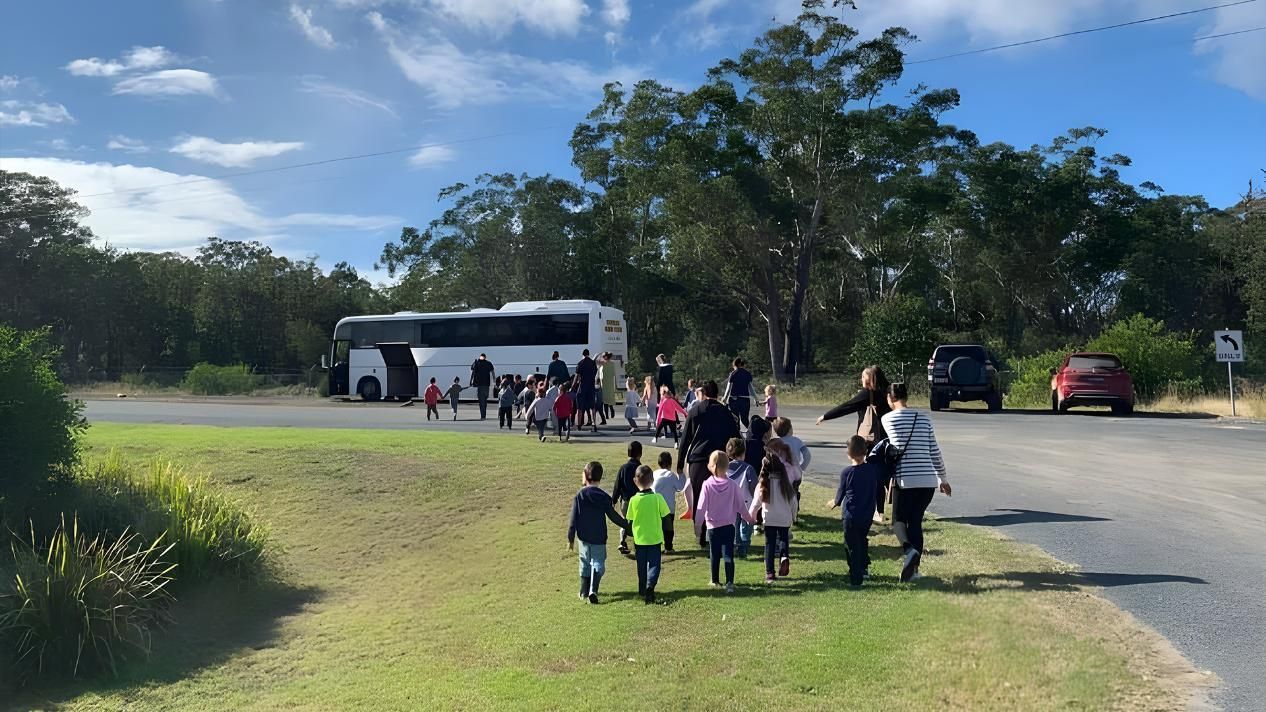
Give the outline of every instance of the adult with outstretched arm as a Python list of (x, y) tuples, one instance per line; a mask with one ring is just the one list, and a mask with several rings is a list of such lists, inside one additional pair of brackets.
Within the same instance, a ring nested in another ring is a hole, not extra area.
[(702, 486), (709, 476), (708, 461), (714, 451), (724, 451), (729, 439), (739, 437), (739, 426), (729, 409), (718, 401), (719, 389), (716, 382), (709, 380), (703, 385), (701, 402), (695, 406), (695, 411), (687, 416), (678, 448), (676, 467), (677, 472), (687, 474), (690, 482), (689, 504), (696, 534), (702, 547), (707, 547), (702, 521), (695, 516)]
[[(881, 368), (875, 364), (863, 370), (861, 376), (861, 389), (849, 400), (829, 410), (817, 419), (817, 424), (852, 414), (857, 415), (857, 425), (856, 434), (866, 440), (868, 450), (877, 442), (886, 437), (882, 419), (891, 409), (888, 404), (887, 395), (889, 381)], [(876, 523), (882, 523), (885, 502), (887, 498), (887, 487), (882, 481), (876, 491), (875, 512), (872, 518)]]

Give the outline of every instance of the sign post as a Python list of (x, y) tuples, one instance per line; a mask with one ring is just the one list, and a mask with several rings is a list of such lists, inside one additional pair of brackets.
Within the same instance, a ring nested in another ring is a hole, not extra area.
[(1232, 376), (1232, 363), (1244, 362), (1244, 344), (1242, 330), (1221, 330), (1214, 333), (1216, 360), (1227, 364), (1228, 372), (1228, 381), (1232, 416), (1236, 415), (1233, 377)]

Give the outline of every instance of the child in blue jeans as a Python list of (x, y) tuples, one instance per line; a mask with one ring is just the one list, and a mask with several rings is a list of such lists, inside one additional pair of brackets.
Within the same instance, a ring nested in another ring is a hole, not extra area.
[(865, 439), (855, 435), (848, 442), (848, 455), (852, 464), (842, 471), (836, 495), (828, 503), (829, 508), (842, 507), (842, 522), (850, 582), (852, 586), (861, 586), (868, 573), (869, 559), (867, 539), (872, 521), (876, 492), (882, 474), (881, 465), (866, 462), (867, 446)]
[(598, 604), (599, 585), (605, 569), (607, 528), (606, 523), (607, 518), (622, 529), (627, 528), (628, 522), (616, 512), (610, 496), (599, 486), (603, 472), (602, 465), (596, 461), (586, 464), (583, 473), (584, 485), (574, 497), (568, 533), (569, 551), (573, 548), (576, 539), (580, 540), (579, 552), (580, 598), (592, 604)]
[[(754, 468), (744, 460), (746, 450), (744, 441), (739, 438), (731, 438), (726, 445), (726, 453), (730, 460), (727, 470), (727, 477), (742, 489), (745, 494), (745, 504), (749, 507), (756, 487), (757, 474)], [(745, 521), (740, 517), (736, 517), (736, 537), (735, 541), (736, 557), (741, 558), (746, 558), (750, 547), (754, 524)]]

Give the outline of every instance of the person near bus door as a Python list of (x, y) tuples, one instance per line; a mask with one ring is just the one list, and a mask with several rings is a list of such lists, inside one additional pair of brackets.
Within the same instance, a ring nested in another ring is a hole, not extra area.
[(561, 358), (558, 351), (554, 351), (550, 362), (548, 366), (546, 376), (547, 388), (568, 381), (571, 377), (566, 364)]
[(475, 387), (477, 395), (481, 421), (486, 419), (487, 404), (495, 371), (494, 365), (487, 359), (486, 354), (481, 353), (476, 361), (472, 363), (469, 385)]

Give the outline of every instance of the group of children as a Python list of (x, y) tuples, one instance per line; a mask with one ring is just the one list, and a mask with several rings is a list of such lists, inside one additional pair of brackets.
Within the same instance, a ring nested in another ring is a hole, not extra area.
[[(684, 399), (679, 401), (675, 392), (668, 385), (661, 385), (657, 390), (652, 377), (647, 375), (639, 391), (636, 380), (631, 377), (627, 378), (624, 402), (625, 406), (624, 416), (629, 425), (629, 433), (634, 434), (639, 430), (638, 421), (644, 407), (646, 418), (646, 429), (653, 432), (651, 441), (654, 445), (666, 432), (671, 433), (675, 446), (679, 441), (679, 425), (692, 411), (692, 407), (703, 400), (702, 387), (696, 386), (695, 379), (688, 379)], [(776, 386), (770, 383), (764, 390), (766, 398), (759, 403), (765, 407), (765, 419), (777, 418), (777, 405)]]
[[(735, 559), (747, 557), (755, 528), (764, 531), (765, 582), (771, 583), (790, 574), (792, 530), (799, 510), (802, 473), (810, 458), (809, 449), (794, 435), (788, 419), (753, 417), (745, 438), (729, 439), (724, 451), (714, 451), (708, 461), (709, 476), (700, 490), (698, 505), (692, 507), (692, 491), (684, 474), (672, 471), (673, 455), (665, 450), (657, 458), (658, 470), (641, 463), (642, 445), (637, 440), (628, 444), (629, 460), (620, 467), (611, 495), (601, 490), (602, 464), (593, 461), (584, 467), (583, 486), (573, 500), (568, 536), (569, 548), (580, 541), (580, 598), (598, 604), (599, 584), (605, 568), (608, 519), (620, 529), (619, 553), (635, 558), (639, 595), (647, 604), (654, 603), (663, 566), (662, 553), (673, 553), (678, 492), (684, 496), (686, 513), (694, 511), (694, 526), (706, 528), (712, 586), (734, 593)], [(851, 465), (841, 473), (839, 486), (828, 507), (841, 507), (846, 557), (851, 585), (862, 586), (869, 564), (867, 541), (877, 488), (885, 473), (882, 464), (867, 462), (867, 443), (856, 435), (847, 443)]]

